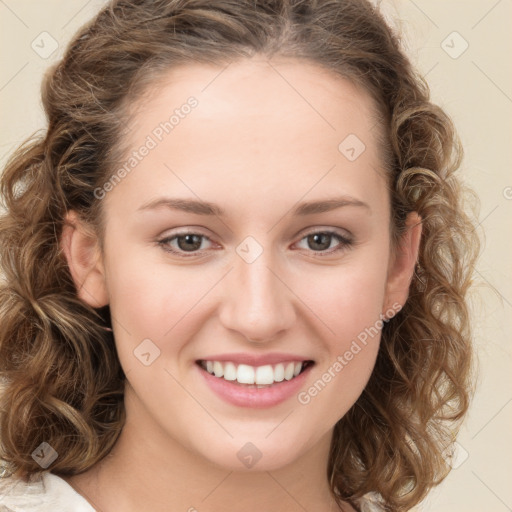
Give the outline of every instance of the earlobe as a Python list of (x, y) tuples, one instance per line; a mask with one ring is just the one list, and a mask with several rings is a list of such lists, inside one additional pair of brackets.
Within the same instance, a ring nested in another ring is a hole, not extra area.
[(422, 228), (422, 223), (421, 218), (415, 211), (408, 214), (406, 221), (406, 228), (390, 262), (386, 286), (386, 294), (384, 304), (384, 311), (388, 310), (391, 306), (399, 304), (402, 308), (408, 297), (410, 284), (412, 280), (416, 263), (418, 259)]
[(78, 297), (83, 301), (94, 308), (101, 308), (109, 303), (104, 270), (96, 237), (92, 230), (81, 221), (75, 211), (69, 211), (66, 215), (60, 242), (62, 251), (66, 258), (71, 275), (76, 287)]

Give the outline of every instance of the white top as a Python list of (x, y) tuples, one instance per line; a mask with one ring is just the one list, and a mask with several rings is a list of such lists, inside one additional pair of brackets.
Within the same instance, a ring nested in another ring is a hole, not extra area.
[(62, 512), (96, 512), (86, 499), (78, 493), (62, 478), (49, 472), (44, 472), (40, 478), (32, 478), (30, 483), (14, 477), (0, 478), (0, 512)]
[[(32, 477), (29, 483), (15, 477), (0, 478), (0, 512), (64, 512), (97, 512), (86, 499), (78, 493), (62, 478), (47, 471), (42, 473), (37, 477)], [(378, 504), (377, 495), (371, 493), (357, 501), (362, 512), (378, 512), (382, 510)]]

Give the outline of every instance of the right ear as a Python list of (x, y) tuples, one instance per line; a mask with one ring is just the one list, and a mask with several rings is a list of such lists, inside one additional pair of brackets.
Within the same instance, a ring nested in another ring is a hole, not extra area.
[(66, 215), (60, 242), (62, 251), (66, 258), (79, 298), (94, 308), (101, 308), (109, 303), (104, 269), (101, 257), (101, 252), (97, 242), (97, 238), (92, 229), (80, 220), (76, 212), (71, 210)]

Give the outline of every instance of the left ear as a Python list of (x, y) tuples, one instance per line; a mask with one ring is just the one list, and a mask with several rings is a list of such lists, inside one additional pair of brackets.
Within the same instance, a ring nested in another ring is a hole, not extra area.
[(387, 279), (383, 313), (393, 307), (395, 310), (397, 304), (403, 307), (409, 295), (409, 289), (418, 257), (422, 228), (422, 223), (421, 218), (416, 212), (412, 212), (407, 215), (405, 230), (401, 236), (400, 240), (390, 260)]

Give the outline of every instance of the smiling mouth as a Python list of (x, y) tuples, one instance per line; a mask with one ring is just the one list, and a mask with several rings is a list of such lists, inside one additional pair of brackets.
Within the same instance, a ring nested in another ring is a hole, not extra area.
[(196, 362), (203, 370), (216, 377), (228, 381), (234, 384), (258, 388), (269, 387), (284, 381), (291, 381), (315, 363), (311, 360), (299, 361), (290, 361), (271, 365), (253, 366), (226, 361), (221, 361), (199, 360)]

